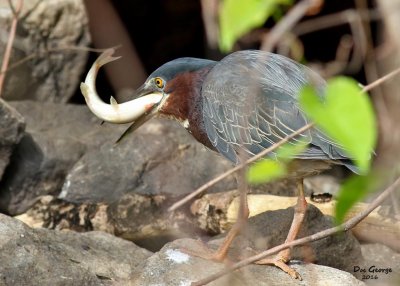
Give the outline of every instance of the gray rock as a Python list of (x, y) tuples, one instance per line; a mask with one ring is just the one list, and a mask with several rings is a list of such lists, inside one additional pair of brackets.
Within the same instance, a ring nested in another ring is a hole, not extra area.
[(193, 221), (193, 217), (181, 210), (170, 213), (167, 210), (168, 202), (165, 196), (160, 195), (154, 196), (146, 196), (133, 193), (129, 193), (124, 195), (116, 202), (109, 204), (99, 203), (95, 204), (77, 203), (73, 203), (58, 199), (51, 196), (43, 196), (25, 213), (14, 217), (29, 225), (27, 226), (38, 228), (43, 227), (51, 229), (64, 230), (71, 230), (82, 232), (97, 230), (106, 232), (132, 241), (136, 244), (152, 251), (158, 251), (164, 244), (177, 238), (190, 236), (199, 231)]
[[(113, 141), (106, 143), (99, 148), (95, 148), (86, 153), (69, 173), (63, 188), (60, 198), (70, 201), (77, 202), (87, 201), (94, 202), (111, 202), (121, 197), (124, 193), (133, 192), (146, 195), (165, 194), (171, 197), (178, 197), (189, 193), (217, 175), (231, 167), (232, 164), (215, 153), (208, 150), (202, 145), (194, 140), (183, 128), (173, 121), (162, 119), (160, 120), (152, 120), (116, 146)], [(229, 190), (235, 186), (235, 179), (232, 177), (215, 186), (212, 191)]]
[[(178, 196), (188, 193), (221, 172), (231, 167), (230, 163), (213, 152), (207, 150), (193, 139), (184, 129), (175, 122), (163, 119), (159, 120), (155, 119), (149, 122), (120, 144), (114, 145), (115, 141), (127, 127), (108, 124), (100, 125), (100, 121), (92, 115), (86, 106), (68, 105), (53, 103), (41, 103), (29, 101), (12, 102), (12, 104), (27, 120), (27, 134), (17, 148), (6, 177), (0, 184), (0, 208), (7, 213), (15, 215), (27, 210), (40, 195), (58, 195), (63, 185), (61, 197), (73, 202), (114, 202), (124, 194), (133, 191), (140, 194), (166, 194)], [(232, 178), (219, 185), (213, 190), (223, 190), (234, 187), (236, 181)]]
[(113, 133), (115, 139), (123, 129), (108, 125), (101, 126), (100, 121), (92, 115), (86, 106), (55, 103), (43, 103), (31, 101), (19, 101), (9, 103), (23, 115), (27, 123), (26, 132), (22, 140), (16, 147), (3, 179), (0, 183), (0, 209), (4, 212), (14, 215), (24, 212), (34, 203), (37, 197), (50, 194), (58, 195), (68, 172), (88, 148), (101, 145), (105, 141), (110, 140)]
[(26, 129), (33, 137), (62, 138), (66, 140), (78, 142), (88, 146), (99, 146), (109, 140), (115, 140), (120, 133), (124, 130), (124, 126), (107, 124), (101, 125), (101, 121), (90, 112), (86, 105), (65, 104), (46, 102), (39, 102), (28, 100), (24, 101), (12, 101), (8, 103), (13, 107), (25, 118), (27, 125)]
[(78, 142), (69, 141), (64, 138), (33, 137), (27, 133), (15, 149), (8, 167), (0, 184), (0, 210), (13, 215), (22, 213), (35, 203), (36, 199), (41, 195), (59, 193), (67, 172), (83, 153), (85, 149), (83, 145)]
[(151, 253), (129, 242), (101, 232), (92, 232), (81, 234), (70, 232), (62, 232), (43, 229), (31, 229), (17, 220), (0, 214), (0, 285), (7, 285), (122, 285), (134, 278), (134, 271), (142, 261), (149, 257)]
[(14, 215), (24, 212), (34, 203), (38, 196), (50, 194), (58, 194), (65, 179), (67, 172), (86, 150), (88, 145), (100, 144), (102, 136), (96, 136), (97, 132), (100, 132), (99, 123), (84, 106), (58, 104), (54, 103), (42, 103), (30, 101), (10, 102), (10, 104), (23, 115), (27, 123), (26, 132), (20, 143), (16, 146), (7, 169), (0, 184), (0, 209), (4, 212)]
[[(138, 267), (133, 275), (134, 278), (126, 285), (166, 285), (173, 286), (190, 285), (191, 282), (197, 281), (224, 269), (225, 265), (221, 263), (217, 263), (192, 256), (187, 255), (184, 251), (190, 250), (195, 252), (200, 250), (201, 244), (197, 241), (189, 239), (180, 239), (166, 245), (157, 253), (148, 258)], [(270, 266), (249, 265), (207, 285), (304, 285), (365, 285), (350, 274), (336, 269), (324, 266), (312, 264), (291, 265), (301, 274), (303, 281), (295, 280), (285, 273), (277, 268)]]
[[(9, 66), (29, 56), (31, 58), (8, 72), (6, 79), (3, 98), (11, 100), (33, 99), (39, 101), (67, 102), (76, 90), (87, 60), (87, 52), (77, 50), (70, 47), (85, 47), (89, 45), (89, 34), (87, 24), (87, 18), (83, 2), (79, 0), (61, 0), (57, 1), (47, 0), (30, 0), (24, 2), (23, 9), (19, 17), (19, 21)], [(12, 13), (7, 0), (0, 0), (0, 26), (4, 27), (0, 33), (0, 54), (3, 55), (8, 36), (9, 27), (11, 23)]]
[[(367, 284), (374, 285), (399, 285), (400, 279), (400, 254), (392, 249), (384, 245), (380, 244), (363, 244), (361, 246), (362, 254), (364, 258), (364, 262), (355, 266), (353, 273), (360, 275), (360, 279), (364, 280)], [(360, 266), (357, 269), (356, 266)]]
[(0, 99), (0, 179), (2, 178), (4, 171), (8, 164), (12, 151), (23, 135), (25, 125), (23, 117), (13, 108), (4, 101)]
[[(362, 256), (359, 242), (356, 239), (350, 232), (346, 232), (315, 241), (304, 246), (292, 248), (292, 259), (315, 263), (332, 267), (352, 273), (354, 265), (358, 265), (362, 260)], [(248, 245), (251, 249), (255, 249), (261, 251), (271, 248), (284, 242), (289, 230), (293, 216), (294, 208), (282, 209), (284, 210), (269, 211), (250, 218), (247, 228), (235, 243), (237, 249), (243, 249), (243, 245)], [(309, 204), (304, 221), (297, 238), (304, 237), (334, 226), (332, 217), (325, 216), (315, 207)], [(222, 241), (219, 238), (218, 242)]]

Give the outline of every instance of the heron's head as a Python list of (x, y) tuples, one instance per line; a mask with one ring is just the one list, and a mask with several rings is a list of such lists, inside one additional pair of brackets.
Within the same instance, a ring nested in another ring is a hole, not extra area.
[[(187, 104), (186, 98), (192, 94), (199, 91), (205, 74), (211, 67), (215, 65), (215, 61), (187, 57), (173, 60), (164, 64), (153, 72), (150, 75), (145, 82), (136, 92), (135, 98), (139, 98), (151, 94), (160, 94), (162, 98), (159, 103), (155, 105), (151, 113), (149, 113), (145, 116), (147, 120), (158, 113), (180, 117), (179, 110), (185, 109), (185, 104)], [(181, 120), (187, 118), (175, 118)]]
[(85, 82), (81, 84), (81, 90), (88, 106), (95, 115), (106, 122), (117, 123), (126, 123), (133, 122), (132, 126), (129, 128), (129, 132), (133, 131), (155, 115), (159, 113), (174, 117), (179, 120), (185, 120), (185, 114), (188, 102), (184, 99), (199, 90), (204, 79), (204, 76), (215, 63), (214, 61), (192, 58), (180, 58), (169, 62), (161, 66), (150, 75), (142, 86), (136, 91), (133, 100), (119, 104), (115, 100), (112, 96), (108, 105), (101, 100), (96, 91), (95, 82), (98, 71), (101, 66), (118, 58), (112, 56), (114, 49), (109, 49), (100, 56), (92, 66), (86, 77)]

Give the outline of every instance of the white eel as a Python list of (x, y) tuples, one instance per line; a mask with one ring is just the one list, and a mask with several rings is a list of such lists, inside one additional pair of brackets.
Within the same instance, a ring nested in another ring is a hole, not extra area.
[(152, 109), (154, 105), (160, 102), (162, 98), (162, 94), (156, 93), (149, 94), (133, 100), (124, 103), (118, 104), (112, 96), (110, 99), (110, 104), (103, 102), (98, 95), (96, 89), (96, 78), (100, 67), (119, 58), (120, 57), (113, 57), (114, 49), (108, 49), (101, 54), (91, 67), (85, 79), (85, 82), (80, 85), (81, 91), (90, 110), (98, 117), (106, 122), (119, 123), (119, 124), (133, 122), (141, 116)]

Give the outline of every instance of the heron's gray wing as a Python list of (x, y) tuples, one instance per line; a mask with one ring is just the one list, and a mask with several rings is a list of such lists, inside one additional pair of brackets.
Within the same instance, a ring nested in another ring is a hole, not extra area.
[[(233, 162), (238, 162), (237, 153), (241, 150), (253, 155), (258, 153), (274, 144), (303, 126), (307, 124), (307, 119), (299, 108), (297, 98), (299, 90), (307, 83), (316, 85), (322, 93), (325, 83), (319, 76), (304, 66), (284, 57), (274, 54), (257, 51), (235, 52), (225, 58), (214, 67), (207, 76), (202, 86), (204, 123), (209, 140), (218, 151)], [(310, 147), (297, 157), (307, 159), (329, 159), (335, 157), (339, 159), (345, 159), (340, 151), (336, 151), (338, 147), (320, 132), (313, 130), (309, 130), (291, 142), (301, 139), (310, 143)], [(317, 140), (315, 143), (314, 136)]]

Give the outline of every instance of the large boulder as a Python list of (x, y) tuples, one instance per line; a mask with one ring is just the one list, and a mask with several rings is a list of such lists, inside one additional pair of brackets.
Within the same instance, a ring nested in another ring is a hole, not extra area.
[(69, 105), (48, 102), (44, 103), (31, 101), (18, 101), (9, 103), (23, 115), (27, 123), (26, 132), (20, 142), (16, 145), (5, 173), (0, 183), (0, 210), (14, 215), (23, 212), (31, 206), (39, 196), (49, 194), (59, 194), (67, 173), (83, 154), (89, 146), (99, 145), (106, 140), (108, 132), (98, 135), (108, 127), (100, 127), (100, 121), (93, 116), (85, 106)]
[[(173, 286), (190, 285), (194, 282), (226, 269), (225, 264), (214, 262), (186, 254), (188, 249), (194, 252), (201, 251), (202, 245), (197, 241), (190, 239), (181, 239), (172, 242), (164, 246), (161, 250), (145, 260), (139, 267), (135, 269), (134, 277), (127, 285), (137, 286), (142, 285), (168, 285)], [(329, 267), (319, 265), (303, 263), (291, 266), (302, 275), (303, 281), (296, 280), (277, 268), (272, 266), (250, 265), (245, 267), (206, 285), (266, 285), (270, 286), (285, 285), (307, 285), (328, 286), (341, 285), (345, 286), (362, 285), (366, 285), (357, 279), (349, 273)]]
[[(87, 60), (87, 52), (72, 47), (88, 47), (90, 39), (87, 25), (88, 21), (82, 0), (29, 0), (24, 2), (22, 11), (19, 16), (18, 26), (10, 61), (10, 66), (22, 60), (26, 60), (12, 69), (7, 73), (3, 95), (3, 99), (12, 100), (32, 99), (40, 101), (67, 102), (76, 90)], [(8, 32), (14, 12), (9, 7), (9, 0), (0, 0), (0, 26), (3, 27), (0, 39), (0, 55), (4, 55), (4, 50), (8, 37)], [(16, 1), (12, 1), (15, 6)]]
[[(106, 143), (99, 148), (94, 148), (88, 151), (75, 165), (68, 175), (60, 195), (62, 199), (75, 202), (112, 202), (118, 199), (126, 192), (132, 192), (143, 195), (166, 195), (170, 198), (176, 198), (188, 194), (220, 173), (232, 167), (231, 163), (197, 142), (176, 122), (163, 119), (153, 119), (134, 133), (118, 144), (114, 144), (115, 139)], [(211, 188), (212, 192), (232, 189), (235, 185), (235, 180), (232, 175), (222, 183)]]
[[(101, 232), (78, 233), (57, 231), (45, 229), (31, 229), (24, 224), (12, 218), (0, 214), (0, 281), (6, 285), (172, 285), (187, 285), (227, 268), (224, 264), (210, 261), (187, 254), (187, 252), (200, 252), (203, 246), (199, 241), (188, 239), (179, 239), (167, 244), (158, 252), (153, 254), (139, 247), (132, 243)], [(226, 283), (237, 285), (299, 285), (299, 281), (293, 279), (288, 275), (275, 267), (269, 266), (249, 265), (209, 284), (212, 285), (226, 285)], [(312, 264), (297, 263), (291, 266), (299, 272), (303, 279), (300, 285), (365, 285), (347, 272), (324, 266)]]
[(44, 229), (31, 229), (18, 220), (0, 214), (0, 285), (7, 285), (117, 285), (124, 285), (134, 278), (135, 269), (147, 258), (152, 254), (148, 251), (143, 249), (132, 243), (101, 232), (91, 232), (83, 234), (72, 232), (62, 232)]
[(8, 165), (12, 152), (15, 146), (20, 140), (22, 138), (25, 125), (24, 119), (17, 111), (4, 101), (0, 99), (0, 181), (2, 177), (5, 169)]
[(70, 142), (62, 138), (34, 137), (30, 134), (26, 134), (21, 141), (16, 147), (12, 156), (11, 161), (0, 183), (0, 210), (13, 215), (21, 213), (28, 209), (36, 200), (41, 195), (58, 193), (64, 181), (67, 172), (83, 153), (85, 149), (83, 145), (78, 142)]
[(153, 196), (143, 195), (132, 193), (127, 193), (115, 202), (110, 204), (100, 203), (93, 204), (85, 203), (73, 203), (58, 199), (52, 196), (43, 196), (38, 200), (36, 204), (25, 213), (15, 217), (32, 227), (39, 228), (43, 227), (51, 229), (62, 230), (71, 230), (80, 232), (95, 231), (103, 231), (134, 242), (134, 243), (152, 251), (158, 250), (166, 243), (177, 238), (191, 236), (200, 231), (194, 222), (192, 217), (183, 210), (181, 210), (170, 213), (165, 209), (169, 204), (165, 196), (161, 195)]
[[(379, 285), (398, 285), (400, 281), (400, 253), (382, 244), (374, 243), (369, 244), (365, 244), (361, 246), (362, 253), (365, 260), (364, 263), (360, 264), (354, 266), (353, 273), (360, 275), (360, 278), (370, 282), (379, 282)], [(399, 240), (397, 240), (398, 244), (399, 246)]]

